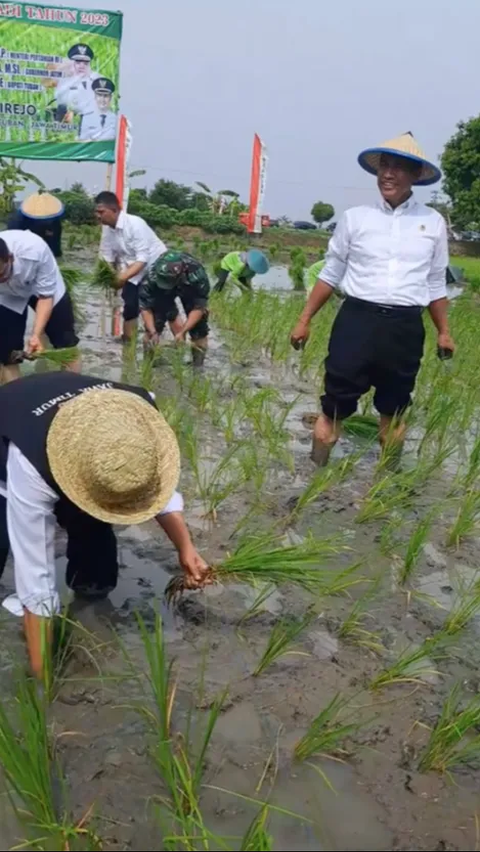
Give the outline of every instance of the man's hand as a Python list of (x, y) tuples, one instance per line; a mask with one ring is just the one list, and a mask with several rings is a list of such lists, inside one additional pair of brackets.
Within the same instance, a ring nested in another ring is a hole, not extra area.
[(455, 351), (455, 344), (452, 337), (451, 337), (450, 333), (446, 332), (447, 333), (442, 333), (438, 334), (438, 338), (437, 342), (439, 349), (445, 349), (449, 350), (453, 352)]
[(117, 289), (122, 289), (125, 285), (127, 282), (128, 278), (125, 277), (125, 273), (123, 272), (118, 272), (117, 275), (116, 281), (116, 285)]
[(179, 559), (181, 566), (185, 573), (185, 580), (188, 588), (199, 588), (212, 583), (212, 579), (209, 576), (210, 568), (200, 555), (196, 550), (192, 544), (179, 552)]
[(160, 335), (155, 331), (151, 332), (146, 330), (144, 338), (144, 342), (145, 346), (150, 347), (154, 347), (159, 345), (160, 339)]
[(32, 334), (29, 339), (26, 346), (25, 351), (28, 356), (31, 356), (39, 354), (44, 351), (44, 348), (41, 341), (40, 337), (36, 334)]
[(302, 348), (306, 343), (310, 335), (310, 328), (309, 324), (302, 321), (299, 321), (291, 334), (291, 344), (294, 349), (298, 350)]
[(186, 336), (186, 332), (182, 330), (176, 334), (175, 335), (174, 339), (176, 344), (180, 344), (185, 343)]

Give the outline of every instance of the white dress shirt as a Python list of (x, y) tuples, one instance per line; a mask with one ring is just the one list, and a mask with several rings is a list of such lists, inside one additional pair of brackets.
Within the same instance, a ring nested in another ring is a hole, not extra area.
[(346, 211), (340, 219), (330, 242), (324, 266), (319, 277), (323, 281), (351, 297), (387, 305), (427, 307), (432, 301), (446, 297), (446, 270), (448, 263), (448, 244), (445, 220), (437, 211), (419, 203), (412, 196), (403, 204), (394, 210), (383, 200), (375, 206), (361, 206)]
[(92, 83), (101, 77), (99, 73), (93, 71), (87, 76), (76, 75), (66, 76), (60, 80), (56, 89), (56, 98), (57, 104), (65, 107), (75, 113), (81, 115), (94, 111), (96, 107), (96, 103), (95, 94), (92, 88)]
[(67, 291), (60, 270), (53, 254), (43, 239), (29, 231), (6, 230), (0, 233), (14, 259), (11, 277), (5, 282), (0, 282), (0, 304), (18, 314), (23, 314), (32, 296), (47, 297), (53, 297), (55, 306)]
[(98, 109), (93, 112), (83, 115), (81, 125), (79, 137), (79, 141), (108, 141), (115, 140), (117, 131), (117, 114), (111, 111), (100, 113)]
[(104, 259), (111, 263), (118, 262), (123, 270), (137, 262), (146, 263), (146, 268), (131, 280), (133, 284), (140, 284), (160, 255), (168, 251), (166, 246), (142, 218), (121, 211), (115, 228), (104, 226), (102, 232), (102, 239), (100, 252)]

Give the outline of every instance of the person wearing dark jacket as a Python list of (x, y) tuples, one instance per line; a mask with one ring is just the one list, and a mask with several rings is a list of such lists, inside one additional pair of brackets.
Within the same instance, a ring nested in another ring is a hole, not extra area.
[(175, 547), (189, 587), (201, 587), (208, 581), (208, 567), (194, 547), (183, 516), (183, 499), (176, 490), (180, 471), (179, 450), (175, 435), (157, 408), (152, 395), (143, 389), (78, 374), (55, 372), (31, 375), (0, 388), (0, 577), (10, 548), (14, 559), (16, 595), (3, 602), (6, 609), (23, 618), (32, 672), (41, 678), (44, 664), (44, 639), (50, 635), (50, 620), (60, 609), (55, 570), (55, 531), (57, 522), (67, 533), (67, 585), (80, 597), (93, 600), (107, 596), (116, 586), (119, 572), (116, 540), (113, 525), (130, 526), (156, 519)]
[(42, 238), (48, 245), (56, 259), (62, 258), (62, 219), (64, 215), (64, 205), (59, 199), (48, 193), (37, 193), (28, 197), (11, 215), (7, 224), (7, 230), (28, 230)]

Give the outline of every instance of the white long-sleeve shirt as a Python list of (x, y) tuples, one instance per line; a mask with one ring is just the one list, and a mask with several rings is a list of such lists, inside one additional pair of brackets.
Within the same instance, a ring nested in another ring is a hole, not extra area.
[(117, 131), (117, 122), (118, 118), (117, 114), (111, 111), (101, 113), (97, 110), (82, 116), (81, 126), (79, 136), (79, 141), (110, 141), (115, 140)]
[(92, 83), (101, 76), (96, 72), (92, 71), (88, 76), (72, 75), (61, 78), (56, 88), (56, 100), (58, 105), (63, 105), (77, 114), (82, 115), (93, 111), (96, 107), (96, 103), (95, 94), (92, 88)]
[(433, 301), (446, 296), (446, 270), (448, 263), (448, 245), (445, 221), (437, 211), (420, 203), (412, 196), (403, 204), (394, 210), (383, 200), (375, 206), (360, 206), (346, 211), (340, 219), (330, 243), (320, 279), (348, 296), (385, 305), (410, 306), (427, 306)]
[(137, 262), (146, 263), (145, 269), (131, 280), (133, 284), (140, 284), (160, 255), (168, 251), (166, 246), (142, 218), (122, 211), (119, 216), (116, 227), (103, 226), (100, 252), (103, 258), (111, 263), (118, 262), (122, 269), (126, 269), (131, 265)]
[[(23, 614), (23, 607), (36, 615), (49, 615), (60, 610), (60, 601), (56, 585), (55, 556), (55, 535), (56, 525), (55, 506), (59, 498), (15, 444), (9, 443), (7, 465), (7, 483), (0, 483), (0, 495), (7, 498), (7, 523), (10, 546), (13, 557), (17, 601), (9, 600), (8, 608), (15, 614)], [(180, 493), (176, 491), (160, 516), (183, 511), (184, 503)]]
[(5, 282), (0, 282), (0, 304), (16, 313), (23, 314), (32, 296), (47, 297), (53, 297), (55, 306), (67, 291), (59, 267), (51, 250), (42, 238), (29, 231), (8, 230), (0, 232), (0, 237), (4, 240), (14, 258), (11, 277)]

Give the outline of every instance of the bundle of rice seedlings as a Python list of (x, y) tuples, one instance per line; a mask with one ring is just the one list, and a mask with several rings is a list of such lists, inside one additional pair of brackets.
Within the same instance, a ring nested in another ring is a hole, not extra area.
[[(248, 582), (261, 581), (277, 585), (291, 584), (313, 593), (332, 591), (332, 579), (337, 592), (346, 586), (354, 584), (358, 580), (345, 580), (345, 573), (351, 574), (351, 569), (340, 575), (321, 568), (324, 560), (346, 549), (337, 539), (315, 539), (311, 536), (299, 545), (284, 546), (282, 538), (270, 533), (262, 535), (247, 536), (242, 540), (234, 553), (228, 556), (222, 564), (211, 568), (210, 580), (221, 582)], [(172, 580), (167, 587), (165, 594), (167, 601), (172, 604), (186, 589), (185, 578), (181, 576)], [(344, 578), (338, 587), (339, 576)]]
[(84, 280), (84, 275), (80, 269), (73, 267), (66, 267), (61, 264), (60, 269), (65, 285), (66, 289), (71, 297), (76, 287)]
[(117, 280), (117, 275), (111, 264), (106, 261), (103, 258), (99, 258), (94, 272), (92, 278), (91, 282), (93, 286), (108, 292), (114, 289), (118, 289)]
[(371, 415), (352, 415), (342, 423), (345, 433), (353, 436), (373, 441), (377, 439), (379, 426), (378, 419)]

